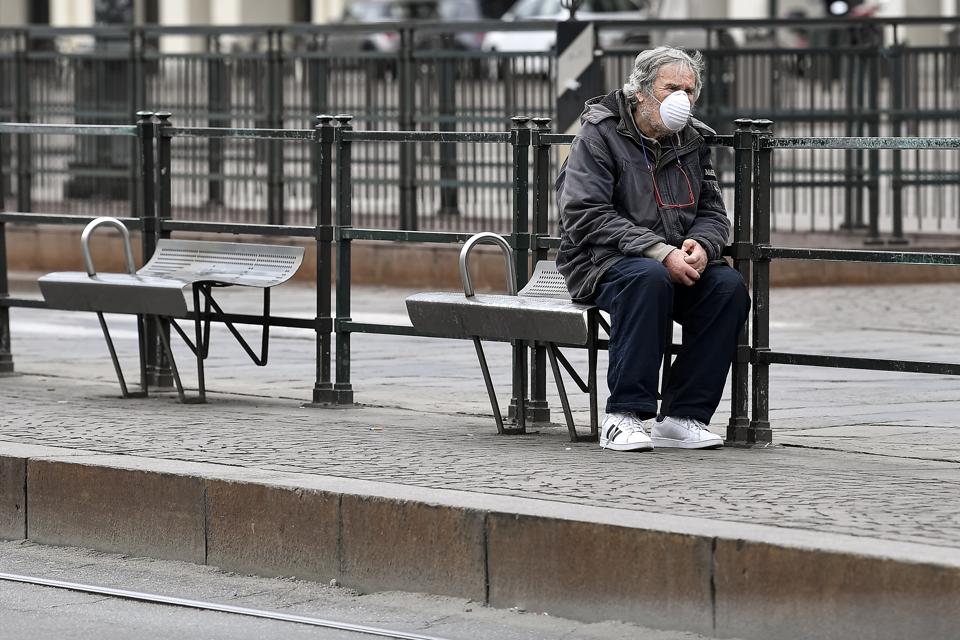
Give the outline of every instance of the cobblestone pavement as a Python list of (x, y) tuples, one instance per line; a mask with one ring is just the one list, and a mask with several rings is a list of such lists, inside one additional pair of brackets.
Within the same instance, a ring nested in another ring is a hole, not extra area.
[[(346, 477), (834, 532), (960, 548), (960, 381), (949, 377), (793, 367), (772, 368), (771, 415), (776, 441), (785, 446), (759, 450), (679, 451), (627, 454), (599, 450), (596, 444), (570, 444), (563, 429), (551, 426), (526, 436), (497, 437), (469, 342), (362, 335), (353, 336), (353, 378), (359, 406), (327, 409), (302, 408), (312, 388), (314, 343), (308, 332), (276, 330), (270, 365), (261, 370), (242, 362), (239, 348), (216, 336), (206, 376), (211, 392), (209, 405), (181, 406), (167, 393), (140, 400), (121, 401), (94, 315), (14, 309), (13, 348), (18, 375), (0, 378), (0, 442), (50, 445), (103, 452)], [(799, 352), (953, 361), (960, 359), (960, 330), (953, 324), (960, 308), (960, 286), (776, 289), (771, 303), (773, 348)], [(354, 318), (373, 321), (401, 321), (403, 291), (363, 289), (356, 291)], [(276, 312), (312, 316), (311, 291), (293, 287), (276, 292), (272, 302)], [(112, 318), (117, 343), (132, 370), (135, 334), (128, 318)], [(496, 381), (509, 381), (508, 350), (493, 344), (488, 355)], [(712, 428), (722, 433), (728, 414), (725, 400)], [(178, 360), (190, 385), (189, 356), (181, 349)], [(226, 302), (242, 309), (247, 302), (240, 293)], [(585, 403), (578, 398), (578, 423), (586, 423)]]

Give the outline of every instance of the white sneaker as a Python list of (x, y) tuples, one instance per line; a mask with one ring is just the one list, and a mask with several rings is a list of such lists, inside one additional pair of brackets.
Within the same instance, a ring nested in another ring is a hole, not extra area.
[(606, 413), (601, 424), (599, 439), (601, 449), (609, 449), (621, 451), (647, 451), (652, 449), (653, 445), (650, 438), (646, 432), (645, 425), (652, 421), (643, 421), (639, 419), (632, 413)]
[(655, 447), (698, 449), (723, 447), (723, 441), (721, 437), (709, 431), (703, 423), (695, 419), (686, 417), (665, 417), (662, 421), (654, 422), (651, 431), (652, 441)]

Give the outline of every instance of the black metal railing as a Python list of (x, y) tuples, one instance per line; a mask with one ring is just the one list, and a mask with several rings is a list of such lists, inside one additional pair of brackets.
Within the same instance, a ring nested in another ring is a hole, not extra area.
[[(505, 51), (479, 47), (482, 32), (554, 31), (553, 22), (409, 23), (377, 25), (211, 27), (45, 28), (0, 29), (0, 121), (119, 124), (144, 105), (173, 112), (185, 127), (305, 128), (315, 113), (351, 113), (363, 130), (498, 131), (515, 113), (554, 118), (556, 61), (552, 51)], [(742, 115), (776, 120), (781, 136), (960, 136), (960, 46), (910, 46), (905, 29), (928, 26), (958, 30), (960, 19), (892, 19), (598, 22), (597, 30), (606, 87), (621, 86), (638, 49), (674, 41), (704, 50), (707, 66), (697, 115), (722, 133), (732, 133), (731, 120)], [(773, 178), (774, 229), (788, 231), (847, 231), (870, 242), (902, 242), (909, 232), (958, 233), (960, 217), (950, 204), (960, 197), (960, 156), (919, 150), (904, 155), (860, 148), (813, 154), (804, 148), (781, 152)], [(512, 179), (510, 155), (495, 146), (469, 147), (426, 141), (411, 145), (361, 145), (355, 154), (355, 217), (367, 227), (458, 231), (477, 227), (509, 231), (512, 205), (503, 195)], [(278, 140), (180, 139), (172, 150), (176, 178), (173, 218), (231, 222), (309, 224), (312, 219), (310, 154), (307, 146), (283, 145)], [(22, 137), (0, 136), (0, 166), (7, 177), (0, 190), (15, 209), (129, 215), (137, 211), (135, 151), (130, 141), (66, 136)], [(733, 154), (726, 151), (716, 158), (728, 197), (732, 197)], [(789, 34), (802, 34), (803, 42), (786, 43)], [(555, 153), (550, 160), (554, 173), (561, 158)], [(551, 225), (557, 212), (549, 205)]]
[[(461, 244), (474, 232), (486, 230), (482, 222), (468, 231), (389, 229), (359, 226), (354, 214), (356, 150), (362, 146), (440, 144), (505, 148), (511, 158), (511, 183), (507, 190), (512, 212), (509, 242), (515, 253), (518, 288), (525, 284), (533, 261), (547, 258), (560, 240), (551, 234), (550, 204), (553, 200), (551, 161), (557, 149), (571, 143), (573, 136), (551, 133), (549, 118), (513, 117), (510, 131), (491, 132), (355, 131), (352, 115), (318, 116), (314, 129), (250, 129), (173, 126), (169, 113), (140, 112), (136, 126), (0, 124), (0, 134), (20, 137), (77, 136), (134, 141), (140, 158), (137, 188), (140, 215), (122, 219), (129, 228), (140, 231), (144, 260), (152, 254), (158, 240), (175, 232), (248, 234), (309, 239), (315, 244), (317, 312), (314, 318), (270, 317), (270, 324), (312, 330), (316, 336), (316, 372), (312, 395), (314, 403), (352, 403), (351, 340), (354, 332), (422, 336), (410, 326), (354, 322), (351, 295), (353, 241), (388, 241), (411, 244)], [(813, 153), (847, 152), (950, 153), (960, 149), (960, 138), (870, 137), (803, 138), (774, 137), (771, 120), (738, 119), (732, 135), (718, 135), (706, 141), (716, 150), (731, 150), (733, 157), (734, 195), (732, 213), (733, 241), (725, 253), (751, 287), (753, 299), (752, 321), (739, 338), (732, 371), (731, 415), (727, 433), (727, 442), (748, 445), (769, 443), (773, 438), (769, 420), (769, 365), (782, 364), (960, 375), (960, 364), (779, 352), (770, 348), (770, 261), (794, 259), (910, 264), (960, 265), (960, 254), (893, 251), (865, 251), (787, 248), (771, 246), (776, 167), (773, 156), (801, 150)], [(310, 205), (314, 215), (311, 225), (281, 225), (265, 219), (248, 223), (175, 219), (173, 195), (178, 168), (174, 158), (175, 143), (215, 140), (273, 143), (306, 147), (310, 159)], [(16, 307), (45, 308), (43, 301), (9, 296), (6, 251), (6, 225), (44, 223), (74, 225), (87, 223), (93, 216), (54, 213), (4, 212), (0, 208), (0, 372), (13, 370), (8, 309)], [(513, 342), (513, 406), (528, 407), (527, 422), (548, 420), (545, 355), (541, 346)], [(152, 384), (171, 385), (169, 370), (156, 336), (150, 336), (148, 372)], [(262, 324), (263, 318), (233, 313), (225, 318), (239, 324)], [(398, 199), (411, 198), (398, 183)], [(330, 303), (336, 286), (336, 310)]]

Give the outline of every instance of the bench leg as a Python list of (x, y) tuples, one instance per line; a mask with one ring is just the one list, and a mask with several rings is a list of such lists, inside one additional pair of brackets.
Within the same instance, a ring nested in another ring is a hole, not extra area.
[(480, 339), (477, 337), (473, 337), (474, 344), (493, 412), (497, 427), (498, 434), (503, 435), (512, 435), (525, 433), (523, 426), (516, 428), (505, 428), (498, 401)]
[[(197, 363), (198, 379), (198, 386), (200, 402), (205, 402), (205, 382), (203, 361), (207, 354), (209, 339), (209, 320), (205, 328), (201, 320), (199, 290), (199, 285), (194, 284), (193, 289), (193, 297), (195, 316), (195, 354)], [(208, 305), (211, 298), (207, 297)], [(209, 308), (205, 309), (209, 312)]]
[(557, 361), (557, 346), (553, 343), (547, 343), (547, 352), (560, 398), (561, 403), (571, 442), (577, 442), (579, 438), (577, 433), (565, 388)]
[(205, 392), (202, 388), (199, 397), (195, 398), (187, 398), (185, 395), (170, 343), (169, 339), (162, 330), (161, 317), (156, 320), (164, 351), (170, 363), (173, 377), (178, 394), (179, 399), (182, 404), (198, 404), (205, 403)]
[[(140, 340), (141, 370), (141, 392), (129, 393), (123, 374), (109, 330), (102, 312), (96, 312), (115, 370), (120, 385), (123, 398), (140, 397), (144, 397), (147, 395), (146, 391), (144, 374), (145, 370), (144, 355), (144, 346), (142, 340)], [(138, 333), (139, 331), (139, 319), (138, 321)]]
[(590, 413), (590, 441), (599, 441), (598, 395), (597, 387), (598, 383), (597, 369), (598, 361), (598, 331), (596, 323), (591, 323), (588, 348), (588, 389)]

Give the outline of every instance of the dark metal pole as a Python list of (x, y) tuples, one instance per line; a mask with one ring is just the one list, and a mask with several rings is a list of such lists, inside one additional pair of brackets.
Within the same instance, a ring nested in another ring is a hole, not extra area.
[[(226, 79), (225, 60), (219, 56), (219, 37), (211, 33), (206, 39), (207, 54), (214, 54), (208, 59), (207, 66), (208, 78), (207, 89), (208, 111), (208, 127), (228, 127), (230, 123), (225, 117), (229, 107), (229, 100), (226, 88)], [(211, 136), (207, 141), (208, 153), (208, 203), (217, 206), (224, 205), (223, 177), (224, 139)]]
[[(459, 215), (457, 176), (457, 157), (458, 151), (456, 143), (439, 143), (440, 205), (439, 215)], [(456, 86), (456, 59), (445, 56), (440, 59), (439, 88), (439, 131), (456, 131), (457, 123)], [(445, 33), (442, 39), (444, 50), (453, 50), (453, 36)]]
[[(172, 139), (166, 130), (172, 127), (170, 120), (171, 114), (167, 112), (156, 112), (157, 123), (154, 134), (157, 146), (156, 183), (156, 232), (155, 236), (157, 240), (170, 237), (170, 232), (163, 229), (163, 221), (172, 219), (171, 188), (171, 147)], [(148, 324), (160, 325), (160, 342), (151, 342), (148, 334), (148, 351), (147, 371), (148, 383), (163, 388), (170, 388), (174, 386), (173, 371), (166, 351), (163, 347), (163, 340), (169, 345), (170, 335), (170, 325), (168, 321), (152, 322), (148, 320)]]
[[(14, 369), (11, 347), (10, 326), (9, 307), (0, 305), (0, 373), (12, 373)], [(6, 223), (0, 221), (0, 298), (9, 297), (8, 272), (6, 249)], [(5, 211), (5, 177), (3, 172), (2, 153), (2, 144), (0, 144), (0, 211)]]
[[(754, 135), (752, 131), (753, 120), (739, 118), (735, 123), (734, 141), (735, 185), (733, 231), (733, 263), (746, 284), (751, 282), (751, 223)], [(748, 321), (739, 334), (737, 348), (731, 372), (731, 415), (727, 430), (727, 442), (746, 445), (749, 441), (749, 386), (750, 338)]]
[[(269, 90), (268, 103), (269, 107), (268, 118), (270, 128), (279, 129), (283, 128), (283, 85), (282, 34), (278, 31), (270, 31), (268, 35), (268, 82)], [(274, 225), (284, 225), (283, 190), (283, 152), (282, 141), (274, 139), (268, 141), (268, 223)]]
[[(876, 149), (867, 150), (868, 172), (868, 179), (867, 183), (868, 193), (868, 236), (864, 243), (868, 245), (875, 244), (881, 244), (879, 225), (880, 193), (880, 150)], [(868, 61), (869, 69), (868, 78), (867, 101), (870, 115), (868, 124), (870, 137), (879, 137), (880, 133), (879, 94), (880, 90), (880, 76), (881, 50), (878, 46), (873, 56)]]
[[(756, 146), (754, 167), (755, 189), (753, 195), (753, 244), (757, 247), (770, 246), (770, 186), (772, 149), (762, 147), (759, 143), (773, 135), (772, 128), (773, 123), (769, 120), (754, 120)], [(770, 258), (756, 259), (753, 265), (753, 346), (756, 353), (769, 351), (769, 310)], [(748, 444), (765, 444), (773, 441), (769, 420), (769, 365), (755, 361), (752, 368), (753, 388), (752, 418), (748, 432)]]
[[(413, 56), (413, 30), (403, 28), (400, 32), (399, 87), (400, 93), (399, 116), (399, 126), (402, 131), (414, 131), (416, 126), (414, 118), (415, 106), (415, 85), (417, 78)], [(416, 188), (417, 143), (406, 143), (400, 145), (399, 188), (400, 200), (400, 229), (405, 230), (418, 230)]]
[(329, 115), (317, 115), (316, 120), (312, 165), (314, 178), (313, 199), (316, 215), (316, 306), (317, 310), (316, 325), (317, 342), (316, 375), (313, 397), (313, 404), (336, 402), (331, 378), (332, 321), (331, 314), (332, 245), (334, 228), (332, 222), (332, 154), (335, 130), (332, 124), (333, 117)]
[[(541, 142), (541, 134), (550, 134), (550, 118), (539, 117), (531, 119), (535, 127), (531, 134), (531, 145), (533, 149), (533, 173), (534, 177), (533, 194), (533, 231), (532, 248), (534, 263), (548, 259), (548, 249), (540, 246), (540, 239), (549, 237), (548, 220), (548, 203), (551, 191), (550, 168), (550, 146)], [(532, 350), (531, 365), (531, 399), (529, 405), (529, 412), (532, 422), (550, 422), (550, 411), (546, 396), (546, 349), (541, 345), (535, 344)]]
[[(531, 138), (531, 131), (528, 127), (529, 117), (523, 116), (512, 117), (511, 142), (513, 150), (513, 227), (512, 231), (513, 245), (516, 268), (516, 289), (520, 289), (527, 283), (530, 240), (530, 231), (528, 201), (529, 181), (529, 153)], [(515, 419), (519, 433), (524, 433), (528, 418), (527, 373), (528, 368), (527, 345), (525, 341), (513, 341), (513, 394), (509, 412)]]
[(353, 391), (350, 379), (351, 370), (350, 333), (342, 328), (341, 323), (351, 321), (351, 241), (343, 236), (340, 231), (352, 229), (352, 181), (351, 152), (352, 142), (345, 140), (343, 134), (352, 130), (350, 115), (338, 114), (335, 118), (339, 125), (336, 135), (338, 172), (337, 213), (338, 222), (337, 228), (336, 333), (336, 381), (334, 385), (334, 403), (339, 404), (353, 404)]
[[(130, 89), (128, 96), (128, 113), (135, 113), (144, 107), (144, 103), (139, 101), (138, 79), (142, 73), (140, 66), (139, 43), (142, 39), (142, 32), (134, 27), (129, 34), (128, 44), (129, 48), (128, 57), (128, 85)], [(130, 160), (128, 184), (128, 195), (130, 211), (133, 215), (137, 215), (141, 202), (140, 188), (142, 188), (141, 179), (142, 174), (138, 166), (138, 153), (139, 145), (137, 140), (131, 140), (129, 145), (130, 153)]]
[[(17, 45), (15, 55), (15, 119), (20, 122), (30, 122), (32, 118), (30, 112), (30, 76), (28, 68), (29, 61), (28, 54), (29, 39), (27, 31), (20, 31), (15, 39)], [(32, 212), (32, 138), (26, 134), (16, 135), (17, 153), (17, 209), (21, 212)]]
[[(890, 48), (892, 70), (891, 85), (892, 106), (893, 110), (890, 119), (892, 136), (899, 138), (902, 134), (904, 99), (903, 49), (898, 45)], [(903, 198), (902, 151), (894, 149), (892, 160), (892, 199), (893, 233), (890, 243), (901, 244), (906, 242), (903, 235)]]
[[(136, 111), (139, 155), (139, 172), (137, 182), (137, 192), (141, 198), (138, 208), (142, 222), (141, 243), (143, 263), (146, 263), (155, 251), (157, 240), (157, 222), (155, 196), (156, 168), (154, 158), (157, 127), (153, 112), (147, 111)], [(149, 385), (152, 371), (156, 372), (156, 355), (162, 348), (156, 328), (156, 323), (148, 317), (138, 316), (138, 335), (141, 348), (141, 384), (145, 393)]]

